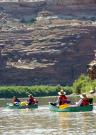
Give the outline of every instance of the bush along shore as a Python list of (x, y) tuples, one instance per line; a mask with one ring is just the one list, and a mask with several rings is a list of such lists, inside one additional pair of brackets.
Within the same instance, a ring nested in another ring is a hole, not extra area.
[[(0, 98), (12, 98), (14, 95), (18, 97), (26, 97), (30, 94), (32, 94), (32, 95), (37, 97), (48, 96), (56, 96), (58, 92), (58, 90), (59, 92), (61, 88), (64, 89), (63, 87), (59, 86), (1, 86), (0, 89)], [(67, 91), (68, 94), (71, 94), (71, 90), (66, 90), (69, 88), (66, 87), (65, 91)]]
[(96, 93), (96, 80), (91, 80), (88, 76), (82, 75), (76, 80), (75, 80), (72, 86), (72, 92), (78, 94), (84, 93), (88, 93), (90, 90), (94, 90)]
[(88, 76), (82, 75), (78, 78), (80, 79), (75, 80), (72, 86), (51, 86), (45, 85), (47, 86), (42, 85), (38, 86), (34, 85), (36, 86), (0, 86), (0, 98), (12, 98), (14, 95), (18, 97), (26, 97), (30, 94), (32, 94), (32, 95), (37, 97), (48, 96), (56, 96), (59, 90), (60, 92), (60, 89), (64, 89), (64, 90), (67, 94), (71, 94), (74, 93), (78, 94), (86, 92), (88, 93), (91, 89), (96, 89), (96, 80), (90, 80), (90, 78)]

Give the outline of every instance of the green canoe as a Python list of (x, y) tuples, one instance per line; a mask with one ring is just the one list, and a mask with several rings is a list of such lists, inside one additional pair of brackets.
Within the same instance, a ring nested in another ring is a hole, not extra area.
[(27, 109), (25, 108), (33, 109), (38, 108), (38, 104), (28, 105), (24, 106), (18, 105), (20, 104), (15, 105), (11, 103), (7, 103), (6, 107), (12, 109)]
[(63, 109), (59, 109), (61, 108), (55, 106), (50, 103), (49, 104), (49, 108), (51, 111), (58, 112), (79, 112), (92, 111), (93, 109), (93, 105), (83, 106), (70, 106)]

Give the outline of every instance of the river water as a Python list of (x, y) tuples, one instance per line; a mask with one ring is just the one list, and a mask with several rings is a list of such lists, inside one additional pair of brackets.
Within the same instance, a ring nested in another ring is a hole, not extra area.
[[(48, 108), (48, 100), (49, 102), (50, 98), (40, 98), (40, 103), (38, 109), (31, 110), (29, 109), (22, 110), (18, 109), (9, 109), (5, 107), (4, 108), (5, 101), (7, 102), (10, 100), (4, 100), (0, 101), (0, 105), (1, 105), (0, 110), (0, 135), (62, 135), (96, 135), (96, 113), (95, 109), (91, 112), (80, 112), (74, 113), (76, 112), (71, 113), (59, 112), (51, 112)], [(2, 103), (2, 106), (1, 104)]]

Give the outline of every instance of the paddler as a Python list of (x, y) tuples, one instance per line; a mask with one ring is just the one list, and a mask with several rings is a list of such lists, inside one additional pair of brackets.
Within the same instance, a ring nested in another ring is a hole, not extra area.
[(59, 94), (57, 102), (59, 105), (62, 105), (67, 103), (70, 103), (70, 100), (69, 102), (67, 95), (66, 97), (66, 92), (64, 92), (63, 88), (62, 91), (61, 89), (59, 93), (58, 91), (58, 96)]
[(29, 97), (27, 101), (28, 105), (33, 105), (38, 103), (38, 100), (36, 98), (35, 99), (32, 94), (28, 95), (28, 97)]
[(58, 91), (58, 96), (59, 94), (57, 101), (54, 103), (49, 103), (55, 106), (61, 106), (59, 105), (69, 104), (70, 102), (68, 99), (67, 95), (66, 97), (66, 91), (65, 93), (63, 89), (61, 89), (59, 93)]
[(14, 105), (18, 105), (20, 102), (20, 100), (15, 96), (13, 96), (12, 102)]
[(84, 93), (80, 95), (80, 99), (81, 98), (76, 104), (78, 106), (85, 106), (89, 105), (89, 100), (85, 93)]

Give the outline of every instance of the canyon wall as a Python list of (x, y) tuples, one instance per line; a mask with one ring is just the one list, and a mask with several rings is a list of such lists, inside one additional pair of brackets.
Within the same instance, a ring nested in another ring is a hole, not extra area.
[[(72, 3), (68, 0), (56, 1), (49, 0), (45, 1), (28, 3), (0, 3), (0, 62), (0, 85), (40, 85), (44, 84), (53, 85), (69, 85), (83, 73), (87, 74), (87, 65), (94, 57), (94, 50), (96, 50), (96, 20), (95, 16), (96, 12), (96, 8), (95, 1), (79, 1), (73, 0)], [(57, 5), (61, 3), (61, 6)], [(34, 17), (35, 21), (32, 20)], [(36, 18), (39, 17), (39, 19)]]

